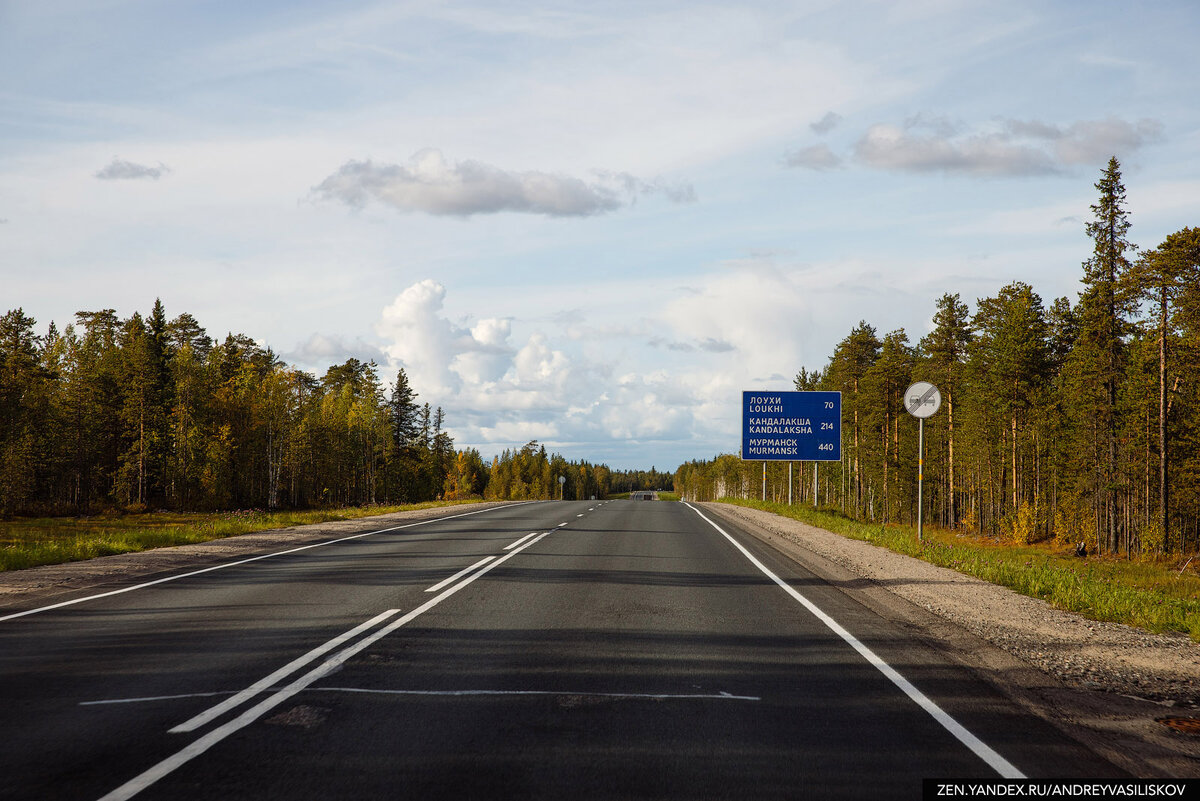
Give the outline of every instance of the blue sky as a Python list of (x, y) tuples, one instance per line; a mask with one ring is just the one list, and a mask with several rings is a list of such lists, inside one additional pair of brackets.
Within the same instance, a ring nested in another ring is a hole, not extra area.
[(1148, 248), (1200, 217), (1200, 6), (1194, 3), (859, 2), (719, 3), (228, 3), (142, 0), (0, 2), (0, 304), (64, 328), (79, 310), (147, 311), (160, 296), (170, 316), (189, 311), (216, 337), (243, 332), (316, 374), (349, 357), (375, 360), (389, 381), (403, 365), (423, 401), (443, 406), (456, 443), (490, 455), (535, 438), (570, 458), (660, 469), (738, 449), (741, 390), (788, 388), (799, 367), (818, 368), (860, 318), (883, 333), (903, 327), (914, 343), (928, 331), (936, 297), (956, 291), (970, 304), (1016, 279), (1030, 283), (1046, 302), (1078, 291), (1094, 184), (1110, 155), (1122, 160), (1134, 241)]

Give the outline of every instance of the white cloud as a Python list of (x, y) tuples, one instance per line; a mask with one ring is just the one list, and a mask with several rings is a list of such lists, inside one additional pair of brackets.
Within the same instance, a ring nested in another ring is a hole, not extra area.
[(950, 120), (920, 115), (907, 119), (903, 127), (884, 123), (870, 126), (853, 148), (858, 161), (874, 168), (911, 172), (943, 172), (987, 176), (1022, 176), (1056, 174), (1075, 166), (1103, 164), (1112, 155), (1122, 158), (1162, 137), (1163, 127), (1157, 120), (1143, 119), (1133, 123), (1113, 117), (1100, 120), (1085, 120), (1062, 126), (1035, 120), (1001, 120), (989, 129), (961, 133), (961, 127)]
[[(457, 357), (495, 347), (475, 339), (470, 330), (453, 325), (442, 313), (446, 291), (444, 286), (429, 278), (407, 287), (383, 312), (375, 332), (392, 343), (383, 349), (391, 360), (406, 367), (410, 379), (422, 392), (438, 396), (455, 394), (462, 386), (462, 377), (454, 368)], [(470, 373), (470, 366), (460, 361), (459, 366)]]
[(148, 166), (120, 159), (114, 157), (113, 161), (95, 174), (96, 178), (102, 180), (131, 180), (146, 179), (157, 180), (171, 171), (167, 165), (160, 163), (155, 166)]
[(1054, 132), (1050, 137), (1054, 142), (1054, 151), (1065, 164), (1104, 164), (1110, 156), (1125, 157), (1147, 144), (1162, 139), (1164, 127), (1161, 122), (1151, 119), (1140, 119), (1136, 124), (1110, 117), (1103, 120), (1081, 121)]
[(843, 119), (842, 116), (830, 110), (818, 121), (810, 124), (810, 128), (819, 135), (823, 135), (828, 133), (838, 126)]
[(403, 212), (416, 212), (457, 217), (504, 212), (541, 214), (554, 217), (589, 216), (612, 211), (626, 204), (621, 193), (632, 196), (661, 193), (677, 203), (695, 201), (695, 192), (690, 185), (643, 181), (627, 173), (597, 172), (595, 181), (588, 183), (575, 177), (538, 171), (509, 171), (474, 160), (451, 162), (437, 149), (425, 149), (414, 155), (406, 165), (380, 164), (370, 161), (349, 161), (312, 190), (317, 198), (340, 201), (354, 208), (363, 208), (371, 199)]
[(855, 146), (855, 155), (859, 161), (875, 168), (913, 172), (957, 172), (985, 176), (1017, 176), (1040, 175), (1058, 172), (1058, 167), (1048, 153), (1034, 146), (1013, 143), (1004, 134), (983, 134), (960, 138), (953, 138), (940, 135), (915, 135), (906, 129), (888, 124), (877, 124), (870, 127)]
[(842, 159), (832, 152), (826, 144), (818, 144), (795, 151), (786, 156), (785, 163), (792, 167), (802, 167), (817, 170), (824, 170), (836, 168), (842, 166)]
[(800, 365), (802, 343), (811, 328), (811, 300), (807, 290), (812, 287), (812, 279), (795, 268), (780, 268), (768, 258), (731, 262), (724, 270), (704, 277), (697, 293), (679, 296), (669, 302), (663, 312), (663, 319), (672, 329), (678, 341), (708, 344), (704, 350), (723, 360), (722, 366), (743, 378), (771, 374)]
[[(582, 344), (564, 332), (562, 342), (555, 342), (548, 333), (509, 318), (487, 318), (468, 326), (452, 323), (445, 314), (446, 288), (428, 278), (410, 286), (383, 310), (376, 332), (389, 342), (384, 347), (392, 368), (403, 366), (422, 399), (447, 410), (448, 426), (460, 446), (499, 448), (518, 445), (535, 438), (548, 444), (589, 442), (598, 449), (584, 458), (602, 458), (602, 453), (621, 453), (633, 442), (687, 443), (695, 439), (697, 414), (709, 403), (695, 391), (713, 378), (706, 369), (692, 375), (683, 364), (680, 372), (640, 369), (645, 362), (634, 353), (624, 356), (607, 353), (599, 360), (584, 354)], [(720, 358), (728, 347), (714, 338), (699, 337), (687, 358)], [(514, 322), (527, 331), (514, 346)], [(646, 323), (669, 333), (669, 322)], [(617, 367), (624, 363), (627, 372), (618, 379)], [(708, 425), (699, 429), (706, 437), (711, 434)]]
[(373, 361), (378, 364), (385, 362), (385, 355), (376, 345), (366, 342), (360, 337), (348, 344), (341, 336), (313, 333), (304, 343), (298, 343), (292, 351), (279, 354), (286, 360), (304, 367), (320, 366), (339, 363), (343, 363), (351, 357), (365, 363)]

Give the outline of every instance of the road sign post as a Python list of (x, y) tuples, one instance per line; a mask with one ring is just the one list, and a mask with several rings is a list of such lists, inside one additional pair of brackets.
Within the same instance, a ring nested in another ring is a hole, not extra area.
[(919, 419), (918, 470), (918, 542), (923, 541), (923, 435), (924, 419), (937, 412), (941, 404), (940, 391), (929, 382), (916, 382), (905, 391), (904, 400), (906, 411)]
[(768, 392), (744, 391), (743, 396), (742, 439), (742, 459), (748, 461), (841, 461), (841, 392)]
[(563, 491), (566, 480), (565, 476), (560, 475), (558, 478), (558, 481), (560, 485), (560, 501), (563, 500)]
[[(762, 500), (766, 501), (767, 461), (788, 461), (788, 504), (793, 502), (793, 482), (792, 461), (841, 461), (841, 392), (769, 392), (743, 391), (743, 403), (741, 459), (748, 461), (763, 461)], [(816, 473), (814, 469), (814, 505), (816, 496)]]

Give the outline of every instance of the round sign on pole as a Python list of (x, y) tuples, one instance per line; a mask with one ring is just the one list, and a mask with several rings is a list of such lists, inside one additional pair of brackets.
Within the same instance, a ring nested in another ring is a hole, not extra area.
[(904, 400), (906, 411), (917, 418), (926, 418), (931, 416), (939, 410), (942, 400), (939, 390), (929, 382), (916, 382), (906, 390)]

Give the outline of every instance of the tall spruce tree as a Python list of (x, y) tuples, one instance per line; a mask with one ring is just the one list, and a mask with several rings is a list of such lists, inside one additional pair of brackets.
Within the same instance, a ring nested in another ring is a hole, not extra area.
[(388, 407), (394, 445), (397, 451), (412, 446), (419, 432), (420, 420), (420, 408), (416, 402), (417, 393), (413, 390), (403, 367), (400, 367), (391, 392)]
[(396, 496), (403, 501), (414, 500), (419, 493), (420, 461), (418, 441), (420, 430), (420, 407), (416, 402), (417, 394), (412, 388), (405, 370), (400, 367), (387, 404), (387, 411), (391, 438), (388, 450), (390, 455), (388, 472), (389, 482), (395, 489)]
[(1097, 464), (1093, 485), (1093, 502), (1103, 546), (1111, 550), (1117, 549), (1119, 533), (1117, 457), (1118, 395), (1124, 369), (1125, 344), (1129, 329), (1129, 319), (1136, 309), (1136, 296), (1130, 289), (1126, 275), (1130, 268), (1130, 257), (1137, 248), (1126, 238), (1131, 225), (1125, 207), (1125, 192), (1119, 162), (1114, 155), (1109, 161), (1096, 188), (1100, 194), (1098, 201), (1090, 207), (1094, 217), (1085, 228), (1093, 243), (1093, 254), (1084, 264), (1083, 288), (1078, 306), (1079, 328), (1074, 357), (1078, 414), (1090, 422), (1093, 453)]

